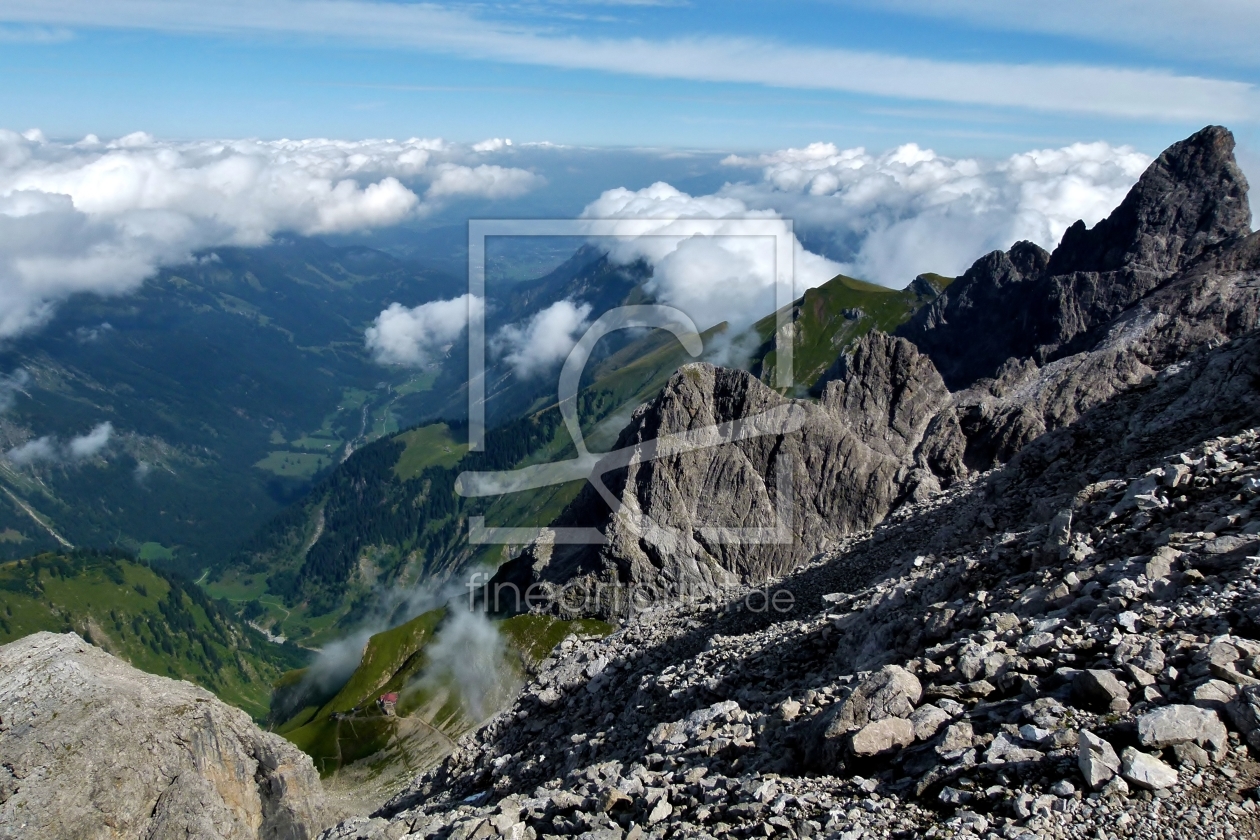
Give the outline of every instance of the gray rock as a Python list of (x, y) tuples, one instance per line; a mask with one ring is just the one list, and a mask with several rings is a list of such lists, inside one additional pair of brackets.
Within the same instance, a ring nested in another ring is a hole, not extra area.
[(1108, 671), (1096, 669), (1090, 669), (1081, 672), (1074, 680), (1072, 684), (1073, 695), (1088, 707), (1099, 711), (1126, 712), (1130, 707), (1128, 696), (1129, 692), (1127, 687)]
[(1156, 758), (1129, 746), (1122, 755), (1121, 775), (1126, 781), (1143, 789), (1157, 790), (1173, 786), (1178, 782), (1177, 771)]
[(974, 742), (974, 733), (972, 724), (965, 720), (954, 723), (947, 727), (939, 749), (950, 752), (970, 748)]
[(1229, 718), (1249, 745), (1256, 749), (1260, 749), (1260, 686), (1247, 686), (1239, 690), (1237, 696), (1227, 704), (1226, 711)]
[(925, 741), (935, 736), (938, 731), (951, 720), (951, 715), (934, 705), (929, 703), (914, 710), (909, 719), (914, 728), (915, 738), (921, 741)]
[(1211, 745), (1215, 751), (1227, 746), (1228, 732), (1215, 711), (1187, 705), (1173, 705), (1163, 707), (1143, 715), (1138, 720), (1138, 731), (1139, 743), (1145, 747), (1158, 749), (1188, 742), (1193, 742), (1201, 746)]
[(0, 838), (114, 838), (119, 837), (301, 840), (315, 835), (334, 820), (310, 758), (279, 736), (263, 732), (243, 713), (193, 685), (140, 672), (71, 634), (38, 633), (0, 647), (0, 718), (8, 727), (0, 736), (0, 764), (20, 768), (24, 777), (0, 808)]
[(870, 721), (877, 721), (887, 717), (909, 718), (922, 695), (922, 687), (919, 679), (900, 666), (888, 665), (868, 676), (841, 705), (837, 718), (838, 724), (848, 729), (860, 728)]
[(1192, 693), (1192, 698), (1196, 706), (1219, 710), (1225, 710), (1227, 705), (1237, 696), (1237, 688), (1221, 680), (1213, 679), (1196, 686)]
[(1087, 785), (1094, 790), (1099, 789), (1121, 770), (1122, 763), (1111, 744), (1088, 730), (1081, 730), (1079, 734), (1078, 751), (1078, 765)]
[(915, 736), (914, 727), (908, 719), (889, 717), (870, 723), (852, 735), (851, 748), (855, 755), (863, 757), (873, 756), (908, 746), (914, 742)]

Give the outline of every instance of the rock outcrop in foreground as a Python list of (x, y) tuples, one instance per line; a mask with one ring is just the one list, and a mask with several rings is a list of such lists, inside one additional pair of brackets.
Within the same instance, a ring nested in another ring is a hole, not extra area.
[(247, 715), (191, 684), (142, 673), (72, 634), (58, 635), (44, 631), (0, 647), (0, 839), (86, 840), (123, 838), (153, 840), (307, 840), (333, 821), (311, 759), (280, 737), (261, 731)]

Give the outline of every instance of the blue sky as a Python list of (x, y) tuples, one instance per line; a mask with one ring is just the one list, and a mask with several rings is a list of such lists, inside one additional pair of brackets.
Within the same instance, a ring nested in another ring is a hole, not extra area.
[(9, 129), (39, 128), (52, 137), (117, 136), (141, 129), (161, 137), (434, 137), (469, 142), (491, 136), (571, 144), (754, 151), (818, 141), (883, 148), (913, 140), (947, 154), (1001, 154), (1100, 138), (1153, 152), (1207, 122), (1224, 122), (1251, 148), (1260, 116), (1260, 4), (1238, 0), (1031, 3), (1006, 0), (783, 0), (779, 2), (591, 2), (556, 0), (514, 4), (274, 0), (214, 3), (179, 0), (5, 0), (0, 3), (0, 110)]
[[(0, 340), (41, 328), (63, 300), (76, 294), (127, 295), (157, 270), (223, 245), (264, 245), (279, 233), (357, 239), (460, 272), (464, 223), (470, 217), (731, 218), (769, 214), (794, 221), (800, 282), (813, 285), (841, 272), (900, 288), (922, 271), (958, 274), (982, 254), (1025, 238), (1052, 249), (1070, 223), (1105, 218), (1160, 150), (1211, 122), (1233, 128), (1243, 169), (1260, 183), (1260, 3), (1255, 0), (777, 0), (537, 0), (527, 3), (413, 3), (367, 0), (0, 0)], [(682, 256), (645, 253), (678, 300), (708, 295), (700, 310), (721, 312), (734, 282), (761, 291), (773, 273), (733, 245), (723, 254), (694, 245)]]

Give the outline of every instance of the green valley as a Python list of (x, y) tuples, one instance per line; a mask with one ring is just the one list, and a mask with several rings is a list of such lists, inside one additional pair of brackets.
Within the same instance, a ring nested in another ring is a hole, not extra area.
[(275, 645), (209, 598), (196, 586), (120, 554), (82, 551), (65, 553), (49, 553), (0, 564), (0, 644), (40, 631), (73, 632), (144, 671), (197, 683), (261, 720), (267, 714), (273, 682), (285, 672), (306, 663), (310, 653), (293, 645)]
[[(433, 415), (435, 370), (387, 368), (374, 363), (364, 346), (364, 328), (394, 300), (410, 305), (454, 294), (463, 282), (363, 247), (331, 247), (318, 240), (280, 237), (273, 245), (257, 249), (220, 248), (183, 266), (160, 271), (132, 295), (115, 299), (81, 295), (68, 301), (45, 328), (0, 346), (0, 373), (11, 397), (0, 416), (0, 453), (33, 442), (40, 446), (29, 459), (0, 458), (0, 559), (74, 546), (117, 547), (133, 554), (149, 543), (166, 549), (146, 556), (194, 577), (227, 557), (243, 537), (303, 495), (315, 480), (359, 447)], [(109, 422), (108, 442), (85, 457), (70, 457), (65, 442)]]

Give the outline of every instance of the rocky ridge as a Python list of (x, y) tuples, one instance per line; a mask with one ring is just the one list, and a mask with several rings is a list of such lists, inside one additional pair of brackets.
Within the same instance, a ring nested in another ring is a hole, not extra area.
[[(1248, 836), (1260, 831), (1256, 758), (1260, 749), (1260, 404), (1253, 384), (1260, 373), (1260, 339), (1247, 338), (1199, 355), (1146, 387), (1027, 447), (1012, 463), (903, 510), (772, 587), (794, 593), (796, 608), (787, 613), (759, 611), (748, 590), (640, 614), (607, 640), (563, 643), (509, 710), (461, 742), (451, 757), (372, 817), (344, 823), (325, 838), (470, 837), (978, 836), (1147, 837)], [(1236, 423), (1247, 429), (1203, 440)]]
[[(1245, 179), (1233, 159), (1233, 138), (1224, 128), (1210, 127), (1166, 150), (1110, 216), (1089, 231), (1077, 223), (1052, 255), (1027, 242), (984, 257), (893, 337), (873, 332), (854, 344), (828, 373), (820, 402), (786, 399), (745, 373), (692, 364), (681, 369), (652, 403), (639, 409), (615, 445), (652, 456), (606, 474), (607, 495), (588, 486), (554, 524), (600, 528), (606, 546), (566, 546), (540, 541), (501, 569), (495, 583), (563, 585), (586, 593), (629, 586), (684, 596), (779, 577), (852, 533), (871, 527), (907, 501), (922, 500), (971, 474), (992, 469), (1047, 432), (1067, 425), (1197, 351), (1247, 334), (1260, 324), (1260, 235), (1250, 233)], [(786, 521), (795, 537), (791, 543), (725, 543), (717, 532), (732, 528), (772, 529)], [(759, 436), (735, 440), (747, 417), (775, 413), (796, 423), (767, 424)], [(670, 450), (669, 439), (707, 434), (720, 444), (696, 451)], [(601, 601), (600, 611), (615, 615), (625, 610)]]
[(262, 732), (247, 715), (192, 684), (142, 673), (72, 634), (40, 632), (0, 647), (0, 838), (22, 838), (140, 838), (162, 840), (191, 837), (230, 840), (302, 840), (313, 836), (334, 821), (310, 758), (278, 736)]

